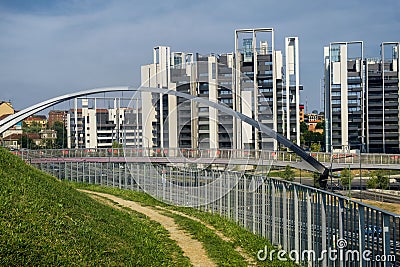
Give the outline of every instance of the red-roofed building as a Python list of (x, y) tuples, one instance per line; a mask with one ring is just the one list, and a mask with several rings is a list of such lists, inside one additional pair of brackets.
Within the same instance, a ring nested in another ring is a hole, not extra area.
[(20, 144), (22, 143), (23, 140), (23, 137), (28, 137), (26, 138), (32, 139), (33, 143), (37, 146), (40, 146), (42, 142), (42, 141), (39, 134), (33, 133), (25, 133), (21, 134), (12, 134), (4, 138), (3, 139), (3, 146), (15, 149), (19, 149), (25, 146)]
[(42, 129), (46, 129), (47, 123), (47, 117), (44, 115), (33, 115), (27, 118), (23, 121), (29, 128), (34, 122), (40, 125)]

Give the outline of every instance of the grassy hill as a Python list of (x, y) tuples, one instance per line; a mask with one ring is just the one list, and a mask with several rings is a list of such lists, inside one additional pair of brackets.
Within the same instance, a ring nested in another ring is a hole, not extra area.
[(157, 223), (148, 220), (142, 215), (138, 213), (129, 213), (113, 209), (94, 200), (82, 193), (46, 174), (26, 164), (16, 156), (1, 148), (0, 153), (0, 266), (27, 265), (44, 266), (69, 265), (107, 265), (164, 266), (188, 266), (189, 262), (177, 245), (169, 239), (167, 231)]

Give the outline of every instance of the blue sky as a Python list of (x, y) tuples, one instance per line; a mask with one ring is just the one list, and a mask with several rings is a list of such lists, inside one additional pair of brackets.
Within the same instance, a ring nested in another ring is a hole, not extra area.
[(234, 50), (234, 30), (242, 28), (271, 27), (275, 29), (275, 45), (277, 49), (284, 49), (284, 36), (298, 36), (300, 44), (301, 82), (304, 86), (302, 94), (302, 103), (308, 102), (308, 110), (320, 109), (320, 80), (323, 74), (323, 47), (331, 42), (359, 40), (364, 41), (365, 57), (379, 57), (379, 44), (383, 41), (400, 41), (400, 0), (313, 1), (309, 0), (263, 1), (185, 1), (181, 0), (165, 1), (116, 1), (88, 1), (72, 0), (60, 1), (42, 0), (38, 1), (2, 0), (0, 4), (0, 100), (12, 100), (15, 108), (20, 109), (52, 97), (88, 88), (116, 85), (140, 85), (140, 66), (152, 62), (152, 48), (157, 45), (169, 45), (172, 51), (198, 52), (205, 54), (230, 52)]

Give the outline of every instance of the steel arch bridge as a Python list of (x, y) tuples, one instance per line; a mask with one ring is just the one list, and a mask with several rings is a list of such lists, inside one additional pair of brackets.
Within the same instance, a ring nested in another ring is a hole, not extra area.
[(184, 98), (195, 102), (200, 103), (219, 110), (227, 114), (239, 119), (255, 128), (273, 138), (291, 150), (302, 158), (306, 162), (312, 166), (320, 175), (320, 183), (324, 188), (329, 174), (329, 169), (320, 162), (304, 151), (303, 149), (269, 127), (241, 113), (221, 104), (210, 101), (207, 99), (168, 89), (148, 87), (117, 86), (115, 87), (104, 87), (81, 91), (56, 97), (31, 106), (11, 115), (0, 121), (0, 134), (17, 123), (34, 114), (57, 104), (82, 96), (110, 92), (148, 92), (166, 94)]

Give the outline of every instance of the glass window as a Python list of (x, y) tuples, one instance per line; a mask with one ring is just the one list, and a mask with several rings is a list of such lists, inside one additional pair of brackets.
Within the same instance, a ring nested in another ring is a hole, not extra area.
[(331, 61), (334, 62), (339, 62), (340, 60), (340, 45), (334, 45), (332, 46), (331, 47)]
[(212, 71), (211, 69), (212, 73), (212, 79), (215, 79), (216, 77), (216, 64), (214, 63), (212, 63)]

